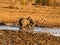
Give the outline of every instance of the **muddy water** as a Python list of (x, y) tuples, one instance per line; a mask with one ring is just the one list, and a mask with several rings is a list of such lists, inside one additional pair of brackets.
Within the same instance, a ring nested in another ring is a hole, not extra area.
[(47, 32), (50, 33), (48, 32), (55, 33), (60, 33), (60, 28), (46, 28), (36, 27), (33, 29), (37, 32), (40, 32), (38, 31), (43, 32)]
[(2, 26), (4, 25), (0, 26), (0, 29), (5, 30), (19, 30), (19, 27), (13, 26)]
[[(44, 32), (52, 34), (55, 36), (60, 36), (60, 28), (47, 28), (35, 27), (34, 29), (35, 33), (38, 32)], [(4, 25), (0, 26), (0, 30), (19, 30), (19, 27), (13, 26), (2, 26)]]
[[(39, 32), (51, 32), (60, 33), (60, 28), (46, 28), (36, 27), (35, 26), (34, 31)], [(4, 25), (0, 26), (0, 29), (5, 30), (19, 30), (19, 27), (13, 26), (2, 26)]]

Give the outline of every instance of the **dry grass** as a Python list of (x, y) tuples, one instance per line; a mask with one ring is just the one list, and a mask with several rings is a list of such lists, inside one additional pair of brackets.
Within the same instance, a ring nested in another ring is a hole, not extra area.
[[(23, 18), (27, 18), (29, 15), (35, 22), (36, 20), (35, 24), (36, 22), (36, 25), (41, 26), (39, 25), (51, 26), (55, 26), (60, 27), (60, 7), (48, 6), (40, 6), (26, 5), (21, 5), (17, 4), (17, 5), (12, 4), (8, 4), (11, 2), (7, 3), (4, 3), (0, 2), (0, 22), (14, 23), (18, 22), (18, 20), (22, 17)], [(24, 3), (26, 1), (22, 0), (24, 1), (20, 0)]]
[(60, 7), (54, 7), (56, 8), (52, 7), (44, 6), (39, 7), (29, 6), (25, 5), (27, 6), (23, 6), (18, 9), (14, 9), (4, 8), (0, 8), (0, 22), (7, 22), (11, 23), (14, 22), (12, 23), (18, 22), (18, 20), (22, 17), (23, 18), (27, 18), (28, 16), (32, 17), (32, 19), (38, 22), (37, 25), (39, 24), (42, 25), (42, 24), (47, 26), (51, 25), (60, 27), (58, 26), (60, 26)]

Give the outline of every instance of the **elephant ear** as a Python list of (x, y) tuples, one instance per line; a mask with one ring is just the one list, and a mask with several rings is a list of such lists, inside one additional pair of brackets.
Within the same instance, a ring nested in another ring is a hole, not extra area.
[(34, 24), (34, 22), (31, 18), (30, 21), (30, 23)]
[(22, 24), (23, 18), (20, 18), (19, 23), (20, 26), (24, 25)]

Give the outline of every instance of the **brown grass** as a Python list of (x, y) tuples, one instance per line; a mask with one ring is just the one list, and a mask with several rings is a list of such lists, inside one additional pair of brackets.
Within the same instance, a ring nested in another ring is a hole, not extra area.
[[(31, 5), (25, 4), (27, 5), (18, 4), (14, 4), (18, 2), (13, 3), (12, 5), (11, 2), (7, 3), (8, 2), (2, 2), (4, 1), (0, 2), (0, 22), (9, 23), (14, 23), (18, 22), (20, 18), (27, 18), (29, 16), (35, 21), (36, 25), (40, 26), (41, 25), (48, 26), (52, 26), (50, 27), (55, 26), (60, 27), (60, 7), (50, 6), (40, 6), (36, 5), (34, 6), (30, 4)], [(26, 2), (23, 0), (23, 1), (21, 0), (22, 2)]]
[(60, 7), (56, 7), (44, 6), (39, 7), (29, 6), (25, 5), (27, 6), (23, 6), (18, 9), (14, 9), (4, 8), (0, 8), (0, 22), (6, 22), (13, 23), (18, 22), (18, 20), (22, 17), (23, 18), (27, 18), (29, 16), (38, 23), (36, 24), (38, 25), (42, 25), (42, 24), (47, 26), (51, 25), (60, 27), (58, 26), (60, 26)]

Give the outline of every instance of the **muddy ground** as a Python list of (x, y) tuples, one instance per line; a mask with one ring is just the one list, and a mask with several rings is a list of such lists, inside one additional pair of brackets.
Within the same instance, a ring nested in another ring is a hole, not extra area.
[(60, 45), (60, 37), (56, 37), (51, 35), (47, 33), (46, 33), (38, 32), (40, 33), (27, 32), (15, 31), (7, 31), (9, 30), (5, 31), (3, 30), (2, 32), (0, 29), (0, 45)]

